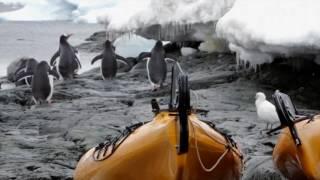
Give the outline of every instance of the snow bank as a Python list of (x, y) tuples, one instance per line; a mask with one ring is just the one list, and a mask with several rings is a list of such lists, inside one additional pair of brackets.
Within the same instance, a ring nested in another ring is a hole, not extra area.
[(247, 61), (254, 65), (272, 61), (275, 56), (282, 56), (287, 57), (294, 56), (298, 56), (302, 54), (318, 54), (320, 47), (320, 25), (319, 21), (320, 13), (320, 0), (260, 0), (237, 0), (231, 10), (226, 15), (221, 18), (217, 24), (217, 28), (216, 30), (219, 37), (226, 38), (230, 43), (230, 49), (237, 52), (240, 59)]
[(234, 0), (144, 0), (135, 1), (131, 0), (44, 0), (0, 0), (0, 2), (7, 4), (16, 4), (23, 5), (23, 8), (15, 11), (0, 13), (0, 19), (10, 20), (27, 21), (60, 20), (68, 20), (90, 22), (98, 22), (106, 24), (107, 30), (111, 34), (115, 32), (120, 34), (157, 26), (152, 26), (161, 24), (159, 32), (154, 32), (152, 28), (151, 39), (172, 40), (176, 38), (179, 40), (207, 40), (214, 32), (214, 23), (220, 18), (232, 7)]
[[(91, 22), (100, 22), (106, 24), (107, 32), (111, 34), (115, 32), (121, 34), (125, 32), (135, 32), (148, 38), (177, 41), (196, 40), (201, 40), (205, 41), (199, 48), (206, 51), (224, 51), (226, 48), (226, 43), (218, 38), (223, 38), (230, 42), (229, 48), (237, 53), (239, 59), (250, 62), (254, 66), (267, 62), (271, 62), (275, 57), (282, 56), (286, 57), (297, 56), (304, 54), (310, 54), (315, 56), (318, 63), (320, 60), (318, 53), (320, 49), (320, 23), (318, 23), (320, 15), (320, 0), (314, 0), (195, 0), (89, 0), (43, 0), (39, 1), (31, 0), (0, 0), (0, 2), (7, 4), (22, 4), (24, 7), (16, 11), (0, 13), (0, 19), (15, 20), (69, 20)], [(149, 48), (149, 44), (144, 46)]]
[(126, 0), (122, 0), (110, 11), (106, 12), (105, 16), (100, 18), (100, 20), (106, 22), (108, 30), (114, 30), (119, 31), (123, 30), (127, 31), (156, 24), (160, 24), (163, 25), (172, 23), (185, 24), (202, 23), (206, 23), (210, 21), (216, 21), (226, 13), (232, 6), (234, 0), (164, 0), (142, 0), (136, 1)]

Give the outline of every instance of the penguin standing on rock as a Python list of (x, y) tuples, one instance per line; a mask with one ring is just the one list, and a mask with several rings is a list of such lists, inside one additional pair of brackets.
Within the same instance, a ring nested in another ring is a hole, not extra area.
[(122, 62), (126, 64), (126, 66), (130, 66), (129, 69), (132, 67), (131, 62), (127, 62), (129, 61), (125, 58), (115, 53), (115, 48), (109, 40), (106, 40), (105, 44), (104, 42), (104, 49), (103, 53), (93, 58), (93, 59), (90, 64), (94, 64), (96, 61), (101, 59), (101, 66), (100, 66), (102, 77), (104, 80), (107, 79), (111, 79), (116, 76), (117, 70), (117, 60)]
[(166, 53), (162, 43), (161, 41), (157, 41), (151, 52), (141, 52), (138, 58), (139, 60), (143, 59), (147, 59), (146, 70), (147, 68), (148, 79), (152, 86), (153, 90), (155, 90), (160, 87), (162, 87), (162, 86), (165, 81), (167, 73), (167, 66), (166, 61), (172, 61), (176, 63), (176, 65), (178, 65), (180, 72), (184, 73), (183, 72), (178, 62), (177, 63), (177, 58), (171, 55)]
[(27, 73), (29, 72), (19, 74), (19, 79), (27, 78), (28, 77), (32, 77), (32, 93), (33, 99), (36, 104), (41, 104), (45, 102), (50, 103), (51, 98), (53, 94), (53, 79), (54, 77), (58, 79), (59, 78), (59, 74), (55, 71), (50, 69), (50, 68), (49, 64), (45, 61), (41, 61), (36, 67), (34, 72), (32, 73)]
[[(53, 66), (57, 66), (57, 69), (58, 73), (64, 78), (62, 79), (73, 79), (76, 74), (81, 67), (81, 63), (80, 63), (78, 55), (78, 51), (67, 42), (68, 38), (73, 34), (69, 34), (67, 35), (64, 34), (60, 36), (60, 42), (58, 51), (54, 54), (50, 61), (50, 65)], [(60, 56), (60, 60), (59, 60), (57, 65), (56, 64), (56, 59)]]

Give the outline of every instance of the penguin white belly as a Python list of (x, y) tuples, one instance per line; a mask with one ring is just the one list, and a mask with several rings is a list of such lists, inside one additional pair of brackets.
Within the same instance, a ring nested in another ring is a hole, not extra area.
[(74, 54), (76, 55), (76, 56), (75, 60), (77, 64), (77, 68), (75, 69), (74, 73), (78, 73), (78, 71), (79, 71), (81, 67), (80, 60), (80, 56), (79, 52)]
[(60, 79), (64, 80), (63, 76), (61, 75), (59, 67), (60, 63), (60, 57), (57, 61), (56, 68), (57, 66), (57, 72), (59, 76), (59, 80)]
[(49, 95), (46, 99), (47, 103), (48, 102), (51, 100), (53, 93), (54, 89), (53, 82), (54, 77), (52, 75), (48, 75), (50, 87), (50, 91)]
[(150, 75), (149, 66), (150, 58), (148, 58), (147, 61), (146, 66), (148, 78), (148, 80), (153, 87), (155, 86), (155, 83), (152, 82)]
[(100, 72), (103, 80), (105, 80), (106, 79), (103, 74), (102, 69), (102, 61), (101, 59)]

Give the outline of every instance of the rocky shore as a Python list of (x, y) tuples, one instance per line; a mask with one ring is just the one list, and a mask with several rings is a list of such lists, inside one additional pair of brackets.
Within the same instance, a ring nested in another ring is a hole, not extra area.
[[(106, 136), (115, 135), (127, 125), (137, 122), (151, 120), (154, 115), (151, 111), (150, 100), (155, 97), (162, 105), (166, 106), (169, 96), (170, 74), (168, 72), (167, 83), (163, 89), (153, 92), (147, 80), (147, 76), (144, 63), (129, 72), (120, 72), (114, 80), (103, 81), (100, 75), (99, 69), (94, 69), (80, 75), (74, 80), (56, 82), (52, 104), (40, 106), (31, 106), (31, 90), (27, 87), (19, 87), (12, 89), (0, 91), (0, 179), (72, 179), (73, 172), (77, 162), (84, 152), (104, 140)], [(237, 71), (234, 54), (209, 54), (201, 52), (192, 55), (180, 58), (181, 66), (189, 76), (191, 87), (195, 92), (196, 96), (192, 95), (192, 105), (210, 111), (206, 116), (199, 115), (200, 119), (211, 121), (221, 130), (231, 135), (241, 148), (245, 158), (246, 166), (243, 179), (281, 179), (280, 175), (272, 167), (272, 149), (278, 136), (269, 136), (264, 133), (265, 124), (258, 121), (254, 104), (255, 92), (260, 91), (265, 92), (269, 100), (275, 88), (280, 88), (291, 95), (299, 110), (306, 112), (313, 112), (320, 107), (319, 101), (315, 102), (314, 98), (319, 98), (316, 92), (319, 87), (317, 69), (313, 72), (304, 70), (292, 73), (289, 69), (283, 72), (283, 62), (275, 63), (255, 73), (244, 69)], [(101, 50), (101, 45), (105, 37), (100, 32), (88, 39), (86, 43), (79, 46), (80, 51), (96, 52)], [(288, 85), (284, 85), (282, 81), (286, 81)], [(288, 81), (294, 78), (298, 81)], [(311, 77), (310, 81), (305, 80)], [(318, 68), (314, 66), (310, 68)]]

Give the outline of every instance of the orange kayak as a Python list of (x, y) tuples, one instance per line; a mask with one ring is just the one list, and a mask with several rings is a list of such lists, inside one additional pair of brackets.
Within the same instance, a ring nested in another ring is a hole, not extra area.
[(273, 152), (273, 160), (275, 165), (286, 178), (291, 179), (297, 179), (301, 180), (308, 179), (320, 179), (320, 115), (303, 115), (299, 114), (289, 96), (277, 90), (273, 96), (276, 108), (281, 124), (278, 128), (270, 131), (269, 133), (283, 128), (280, 134)]
[(273, 152), (273, 159), (276, 166), (282, 173), (282, 174), (289, 179), (297, 179), (301, 180), (306, 179), (320, 179), (320, 115), (314, 117), (314, 120), (308, 123), (309, 120), (305, 120), (297, 123), (295, 125), (297, 132), (301, 141), (301, 145), (297, 146), (291, 136), (290, 132), (288, 128), (283, 129), (276, 145)]
[[(104, 159), (103, 154), (95, 160), (95, 147), (88, 151), (81, 159), (78, 164), (74, 174), (75, 180), (87, 180), (91, 179), (104, 180), (138, 179), (141, 180), (153, 179), (166, 180), (196, 180), (217, 179), (221, 180), (228, 179), (240, 179), (243, 164), (239, 150), (233, 145), (225, 137), (205, 123), (198, 120), (194, 114), (189, 116), (190, 137), (189, 138), (189, 149), (187, 153), (179, 155), (177, 152), (177, 130), (178, 128), (176, 116), (171, 116), (169, 112), (161, 112), (150, 122), (137, 129), (131, 134), (127, 138), (111, 156), (104, 160), (100, 161), (97, 159)], [(108, 151), (105, 155), (107, 157)]]
[[(200, 121), (190, 108), (189, 95), (187, 83), (187, 79), (179, 81), (179, 107), (175, 108), (174, 103), (168, 105), (172, 110), (160, 110), (157, 104), (151, 104), (156, 114), (153, 120), (145, 124), (131, 128), (127, 128), (126, 133), (123, 133), (121, 137), (113, 141), (109, 141), (89, 150), (80, 160), (74, 173), (74, 180), (210, 180), (237, 180), (241, 178), (243, 166), (242, 155), (234, 142), (227, 136), (219, 132), (207, 123)], [(172, 90), (172, 95), (176, 91)], [(177, 98), (171, 98), (172, 101)]]

